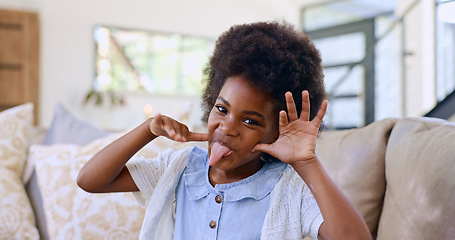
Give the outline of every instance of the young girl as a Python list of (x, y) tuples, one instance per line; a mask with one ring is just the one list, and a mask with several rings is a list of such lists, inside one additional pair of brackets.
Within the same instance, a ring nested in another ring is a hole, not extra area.
[[(98, 152), (80, 171), (77, 181), (79, 186), (88, 192), (99, 192), (140, 191), (134, 194), (147, 206), (146, 213), (139, 239), (301, 239), (308, 236), (315, 240), (319, 236), (325, 239), (372, 239), (367, 227), (360, 215), (326, 173), (315, 154), (316, 138), (327, 107), (320, 56), (308, 37), (296, 31), (288, 23), (268, 22), (257, 23), (234, 26), (220, 36), (206, 71), (208, 77), (203, 98), (204, 115), (203, 119), (208, 125), (208, 133), (196, 133), (189, 131), (185, 125), (171, 118), (158, 114)], [(154, 159), (130, 159), (135, 153), (159, 135), (179, 142), (196, 141), (208, 141), (208, 151), (197, 147), (192, 147), (177, 151), (168, 150), (160, 154)]]

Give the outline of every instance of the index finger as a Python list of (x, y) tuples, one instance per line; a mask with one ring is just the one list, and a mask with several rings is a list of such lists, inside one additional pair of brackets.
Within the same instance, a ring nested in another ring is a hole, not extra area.
[(188, 137), (188, 141), (208, 141), (208, 134), (206, 133), (198, 133), (190, 132)]
[(328, 103), (328, 101), (326, 100), (324, 100), (321, 105), (319, 110), (316, 116), (312, 121), (315, 125), (319, 127), (322, 121), (327, 109)]

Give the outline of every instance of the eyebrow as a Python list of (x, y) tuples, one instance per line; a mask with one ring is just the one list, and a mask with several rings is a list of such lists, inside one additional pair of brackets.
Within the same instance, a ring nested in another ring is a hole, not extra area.
[[(259, 113), (255, 111), (244, 111), (244, 114), (257, 116), (258, 117), (263, 118), (261, 119), (266, 120), (263, 114)], [(219, 96), (217, 99), (221, 100), (223, 103), (230, 107), (231, 106), (229, 102), (225, 99), (223, 97)]]

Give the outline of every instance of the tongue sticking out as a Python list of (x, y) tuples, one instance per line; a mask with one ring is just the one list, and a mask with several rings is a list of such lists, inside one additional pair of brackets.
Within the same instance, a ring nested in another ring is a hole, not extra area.
[(215, 141), (212, 145), (211, 150), (209, 161), (209, 165), (212, 166), (218, 162), (222, 157), (229, 156), (232, 152), (232, 150), (216, 142)]

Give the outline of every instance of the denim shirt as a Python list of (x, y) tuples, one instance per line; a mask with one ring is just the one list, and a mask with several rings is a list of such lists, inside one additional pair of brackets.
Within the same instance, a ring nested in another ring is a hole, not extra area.
[(180, 178), (176, 191), (176, 215), (174, 235), (174, 239), (260, 239), (261, 231), (266, 213), (270, 206), (270, 193), (288, 165), (278, 161), (265, 161), (263, 167), (257, 172), (249, 177), (237, 182), (225, 184), (218, 184), (213, 187), (209, 182), (208, 173), (209, 168), (207, 151), (199, 148), (194, 148), (189, 157), (187, 166)]

